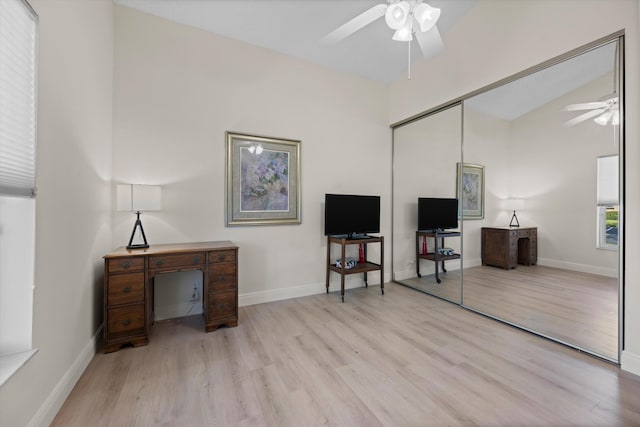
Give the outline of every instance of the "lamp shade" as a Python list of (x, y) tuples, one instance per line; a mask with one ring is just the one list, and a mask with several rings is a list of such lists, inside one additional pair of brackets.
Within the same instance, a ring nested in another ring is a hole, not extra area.
[(513, 211), (524, 210), (525, 200), (520, 198), (509, 198), (511, 199), (506, 199), (504, 204), (505, 208), (505, 209)]
[(117, 184), (116, 204), (118, 211), (154, 211), (161, 210), (161, 186), (132, 184)]
[(390, 28), (396, 30), (400, 29), (405, 24), (409, 17), (410, 9), (410, 4), (406, 1), (400, 1), (400, 2), (392, 4), (388, 7), (385, 16), (385, 21)]
[(394, 35), (393, 35), (392, 39), (398, 41), (409, 41), (413, 40), (412, 31), (412, 20), (407, 20), (406, 24), (399, 29), (395, 31)]
[(431, 29), (437, 22), (441, 13), (441, 9), (432, 7), (429, 5), (424, 3), (420, 3), (415, 7), (414, 12), (414, 16), (416, 20), (419, 24), (422, 32), (425, 32)]

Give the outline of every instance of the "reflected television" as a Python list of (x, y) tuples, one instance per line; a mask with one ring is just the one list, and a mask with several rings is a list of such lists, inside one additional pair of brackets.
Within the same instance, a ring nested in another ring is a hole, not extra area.
[(418, 198), (418, 230), (422, 231), (454, 229), (458, 227), (458, 200), (455, 198)]

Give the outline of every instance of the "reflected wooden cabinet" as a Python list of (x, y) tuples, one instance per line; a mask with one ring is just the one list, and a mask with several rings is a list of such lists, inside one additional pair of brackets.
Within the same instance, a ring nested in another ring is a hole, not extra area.
[(529, 266), (537, 264), (537, 227), (486, 227), (482, 229), (481, 253), (482, 259), (482, 265), (489, 266), (494, 266), (506, 269), (512, 269), (517, 267), (517, 263)]
[(210, 332), (224, 325), (231, 327), (238, 325), (238, 248), (229, 241), (163, 245), (154, 245), (144, 249), (129, 250), (122, 248), (104, 256), (105, 262), (104, 297), (104, 352), (114, 352), (124, 345), (138, 346), (147, 344), (154, 317), (153, 310), (154, 279), (157, 274), (194, 270), (203, 271), (203, 312), (205, 320), (205, 331)]

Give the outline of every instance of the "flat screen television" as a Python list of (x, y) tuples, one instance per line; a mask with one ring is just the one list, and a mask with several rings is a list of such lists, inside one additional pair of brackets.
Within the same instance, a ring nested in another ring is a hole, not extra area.
[(436, 230), (453, 229), (458, 227), (458, 200), (455, 198), (418, 198), (418, 230)]
[(376, 233), (380, 233), (380, 196), (355, 195), (335, 194), (325, 194), (325, 235), (347, 235), (352, 238), (354, 234)]

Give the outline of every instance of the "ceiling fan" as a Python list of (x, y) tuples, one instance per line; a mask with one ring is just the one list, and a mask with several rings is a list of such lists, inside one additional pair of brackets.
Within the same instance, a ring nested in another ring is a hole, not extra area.
[(575, 111), (590, 110), (570, 120), (565, 123), (566, 126), (571, 126), (593, 118), (594, 122), (600, 125), (605, 126), (610, 123), (613, 125), (619, 125), (618, 95), (614, 92), (595, 102), (591, 102), (574, 104), (570, 104), (563, 109), (566, 111)]
[(392, 37), (393, 40), (411, 42), (415, 36), (425, 58), (430, 58), (442, 51), (444, 47), (440, 34), (436, 25), (441, 13), (441, 9), (432, 7), (421, 0), (387, 0), (387, 4), (377, 4), (339, 27), (324, 37), (321, 41), (326, 44), (335, 44), (350, 36), (357, 31), (384, 16), (386, 24), (395, 31)]

